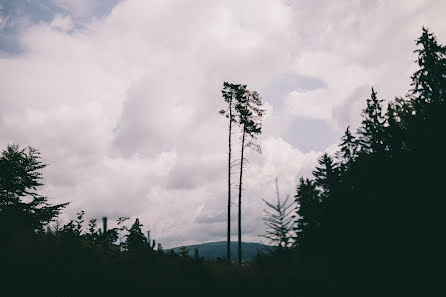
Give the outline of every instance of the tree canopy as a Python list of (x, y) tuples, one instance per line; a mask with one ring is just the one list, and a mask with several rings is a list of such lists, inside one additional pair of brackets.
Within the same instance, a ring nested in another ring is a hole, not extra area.
[(37, 192), (38, 188), (42, 186), (42, 170), (47, 166), (41, 161), (39, 152), (36, 149), (29, 147), (22, 149), (17, 145), (8, 145), (2, 152), (0, 156), (0, 217), (1, 221), (0, 225), (9, 229), (13, 226), (17, 226), (26, 227), (34, 231), (42, 231), (44, 226), (53, 220), (68, 203), (52, 205), (48, 203), (47, 197), (41, 195)]

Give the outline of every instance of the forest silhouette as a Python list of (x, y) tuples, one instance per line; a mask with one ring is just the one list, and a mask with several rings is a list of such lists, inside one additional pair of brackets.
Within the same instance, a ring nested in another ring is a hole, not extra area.
[[(0, 296), (439, 296), (443, 291), (445, 247), (443, 238), (444, 214), (446, 203), (445, 173), (446, 121), (446, 47), (440, 44), (432, 33), (423, 27), (421, 36), (416, 40), (416, 69), (408, 93), (385, 103), (373, 87), (362, 114), (362, 121), (357, 130), (347, 127), (336, 154), (321, 156), (311, 178), (299, 178), (292, 208), (289, 199), (267, 204), (269, 211), (265, 218), (267, 237), (276, 248), (259, 253), (251, 262), (235, 264), (228, 259), (206, 260), (196, 252), (165, 250), (142, 231), (142, 223), (137, 219), (120, 218), (112, 225), (105, 216), (99, 223), (95, 218), (85, 223), (83, 211), (65, 225), (56, 220), (68, 204), (51, 204), (48, 198), (38, 193), (43, 183), (42, 169), (46, 166), (35, 148), (9, 145), (0, 154)], [(260, 127), (246, 117), (238, 119), (244, 130), (253, 135), (260, 133)], [(232, 86), (239, 89), (247, 86), (224, 83), (224, 90)], [(238, 124), (230, 112), (229, 125)], [(245, 106), (238, 107), (246, 115)], [(228, 212), (232, 202), (228, 196)], [(228, 171), (232, 164), (229, 156)]]

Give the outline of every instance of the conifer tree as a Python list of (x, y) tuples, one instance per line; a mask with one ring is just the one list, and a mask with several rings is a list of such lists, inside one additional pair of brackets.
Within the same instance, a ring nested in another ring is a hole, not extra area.
[(383, 99), (378, 99), (376, 91), (372, 88), (370, 99), (367, 99), (367, 104), (366, 108), (362, 111), (362, 115), (363, 119), (361, 125), (358, 130), (359, 137), (358, 142), (360, 145), (360, 150), (363, 152), (382, 152), (385, 148), (385, 135), (384, 137), (385, 122), (386, 122), (382, 107)]
[(440, 154), (439, 148), (444, 147), (446, 144), (444, 137), (438, 137), (437, 128), (446, 126), (446, 118), (444, 115), (446, 112), (446, 46), (438, 44), (436, 37), (425, 28), (423, 27), (421, 37), (416, 40), (416, 44), (421, 47), (414, 51), (418, 56), (416, 61), (419, 67), (412, 77), (412, 88), (410, 92), (409, 97), (413, 110), (413, 116), (408, 119), (409, 139), (409, 148), (413, 150), (415, 148), (423, 150), (427, 152), (437, 148), (437, 153)]
[(318, 163), (319, 164), (313, 172), (315, 179), (315, 183), (321, 190), (321, 194), (323, 198), (328, 198), (333, 192), (337, 182), (339, 181), (339, 171), (337, 166), (332, 157), (331, 157), (326, 153), (319, 158)]
[(255, 142), (256, 138), (261, 132), (261, 122), (264, 112), (259, 94), (255, 91), (250, 91), (246, 90), (239, 96), (237, 96), (237, 101), (234, 109), (237, 111), (238, 123), (241, 128), (242, 137), (241, 142), (241, 151), (238, 194), (238, 263), (241, 264), (242, 260), (241, 222), (242, 184), (243, 171), (245, 158), (244, 157), (244, 151), (247, 146), (259, 152), (261, 152), (260, 146)]
[(270, 240), (270, 245), (272, 244), (276, 246), (281, 250), (290, 247), (294, 242), (295, 237), (294, 233), (295, 229), (295, 218), (293, 215), (294, 210), (293, 207), (294, 206), (289, 200), (289, 195), (283, 202), (280, 199), (277, 177), (276, 180), (276, 184), (277, 200), (276, 204), (271, 203), (265, 200), (263, 200), (266, 204), (269, 210), (265, 210), (265, 217), (264, 219), (266, 227), (266, 233), (262, 236)]
[(129, 251), (141, 249), (147, 246), (146, 238), (142, 232), (141, 227), (144, 225), (140, 224), (140, 223), (138, 218), (136, 218), (135, 222), (129, 230), (129, 234), (127, 236), (126, 242), (125, 246)]
[(39, 194), (36, 190), (43, 185), (42, 181), (43, 177), (41, 172), (47, 165), (41, 162), (40, 154), (36, 149), (29, 147), (22, 149), (17, 145), (9, 145), (1, 152), (0, 159), (0, 228), (16, 226), (20, 225), (34, 231), (43, 231), (44, 226), (53, 220), (68, 203), (53, 205), (49, 204), (46, 197)]
[(231, 261), (231, 243), (230, 241), (231, 233), (231, 170), (233, 166), (232, 159), (232, 130), (233, 124), (237, 123), (236, 118), (237, 114), (237, 110), (235, 109), (236, 101), (240, 101), (240, 97), (244, 95), (246, 91), (246, 85), (235, 84), (224, 82), (222, 92), (221, 90), (224, 100), (228, 105), (227, 110), (220, 110), (220, 114), (225, 116), (229, 120), (228, 135), (228, 190), (227, 209), (227, 254), (226, 258), (229, 264)]
[(433, 104), (444, 103), (446, 100), (446, 46), (438, 44), (436, 37), (431, 33), (429, 32), (427, 28), (423, 27), (421, 37), (416, 40), (416, 46), (421, 45), (421, 49), (416, 49), (414, 52), (418, 54), (417, 62), (419, 69), (412, 75), (412, 86), (411, 95), (414, 101), (415, 109), (418, 113), (423, 111), (424, 104), (435, 103)]
[(400, 152), (406, 149), (405, 139), (407, 136), (407, 130), (403, 119), (407, 119), (409, 115), (406, 108), (404, 111), (404, 104), (401, 98), (395, 98), (395, 101), (389, 102), (386, 113), (386, 119), (387, 123), (386, 132), (386, 146), (389, 151), (393, 153)]
[(354, 160), (356, 156), (357, 151), (357, 147), (356, 138), (350, 131), (350, 127), (348, 126), (345, 132), (343, 137), (341, 138), (340, 151), (338, 152), (338, 156), (342, 159), (344, 163), (348, 163)]
[(300, 178), (297, 188), (297, 192), (294, 197), (297, 204), (297, 209), (296, 231), (297, 235), (296, 240), (296, 244), (300, 246), (304, 245), (306, 241), (319, 226), (320, 222), (321, 208), (321, 201), (320, 192), (317, 188), (315, 182), (309, 179)]

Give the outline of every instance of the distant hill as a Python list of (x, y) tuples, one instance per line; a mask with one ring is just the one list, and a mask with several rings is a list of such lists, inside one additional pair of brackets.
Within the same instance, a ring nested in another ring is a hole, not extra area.
[[(226, 258), (226, 241), (221, 241), (217, 242), (213, 242), (193, 245), (183, 246), (188, 249), (190, 257), (194, 255), (194, 249), (197, 248), (200, 256), (208, 260), (214, 260), (218, 258)], [(258, 250), (265, 252), (268, 246), (257, 243), (242, 242), (242, 261), (245, 262), (249, 261), (256, 255)], [(237, 242), (231, 242), (231, 257), (232, 261), (237, 260), (238, 250), (238, 246)], [(181, 247), (177, 247), (171, 249), (175, 251), (175, 252), (179, 252)]]

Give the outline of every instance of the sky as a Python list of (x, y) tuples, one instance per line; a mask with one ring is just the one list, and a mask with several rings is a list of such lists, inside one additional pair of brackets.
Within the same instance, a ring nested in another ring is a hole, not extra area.
[[(435, 33), (441, 43), (446, 44), (446, 27), (444, 23), (445, 0), (341, 0), (337, 1), (245, 0), (150, 0), (0, 0), (0, 149), (8, 144), (31, 145), (39, 150), (45, 163), (43, 192), (52, 203), (71, 202), (61, 218), (66, 222), (82, 209), (89, 218), (106, 216), (112, 219), (122, 216), (140, 219), (144, 231), (151, 230), (151, 236), (167, 248), (176, 246), (226, 240), (227, 168), (227, 120), (217, 112), (226, 106), (220, 94), (224, 81), (247, 84), (248, 88), (259, 92), (267, 110), (263, 123), (263, 134), (257, 139), (263, 152), (246, 151), (248, 162), (244, 172), (242, 210), (242, 240), (258, 242), (264, 231), (263, 217), (265, 205), (262, 200), (275, 201), (275, 178), (278, 176), (280, 195), (294, 197), (299, 177), (310, 177), (319, 156), (325, 152), (334, 153), (347, 125), (355, 129), (361, 121), (360, 115), (373, 85), (381, 99), (391, 100), (396, 96), (404, 96), (410, 88), (410, 76), (415, 70), (415, 41), (424, 25)], [(232, 208), (232, 240), (236, 240), (236, 203)], [(239, 134), (235, 134), (233, 159), (239, 158)], [(233, 177), (233, 198), (236, 194), (236, 171)]]

